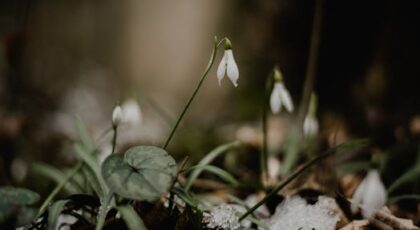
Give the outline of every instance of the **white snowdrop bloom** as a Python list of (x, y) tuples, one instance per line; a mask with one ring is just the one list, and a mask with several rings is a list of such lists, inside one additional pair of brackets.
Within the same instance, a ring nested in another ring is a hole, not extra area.
[(121, 105), (122, 113), (122, 121), (124, 124), (133, 125), (137, 125), (141, 123), (142, 119), (142, 112), (140, 107), (136, 100), (132, 99), (130, 99), (126, 101)]
[(319, 125), (318, 121), (315, 116), (311, 115), (307, 115), (305, 118), (303, 126), (303, 131), (305, 136), (309, 136), (311, 137), (317, 135), (319, 130)]
[(231, 43), (229, 39), (225, 39), (225, 51), (217, 70), (217, 76), (219, 84), (220, 87), (221, 83), (221, 82), (225, 75), (225, 73), (235, 87), (239, 86), (237, 82), (239, 78), (239, 71), (233, 55)]
[(114, 109), (112, 115), (112, 120), (113, 126), (118, 126), (121, 122), (123, 119), (123, 115), (121, 107), (118, 104)]
[(378, 211), (385, 206), (387, 198), (386, 190), (382, 182), (378, 170), (373, 169), (368, 172), (365, 178), (360, 184), (356, 190), (353, 196), (353, 200), (351, 208), (354, 213), (360, 208), (363, 216), (366, 219), (370, 219), (374, 217), (377, 211)]
[(340, 218), (339, 215), (339, 209), (334, 199), (324, 196), (319, 196), (316, 204), (312, 205), (308, 204), (304, 199), (299, 196), (294, 196), (292, 197), (287, 197), (282, 203), (278, 205), (275, 212), (272, 217), (268, 220), (268, 224), (271, 230), (297, 229), (308, 230), (316, 229), (329, 230), (336, 230), (336, 225)]
[(234, 230), (239, 229), (242, 227), (247, 227), (251, 226), (251, 222), (245, 219), (239, 223), (239, 218), (242, 214), (246, 212), (246, 210), (244, 207), (237, 205), (226, 204), (222, 204), (211, 209), (210, 213), (204, 213), (203, 219), (203, 223), (207, 224), (207, 227), (213, 229)]
[(275, 180), (279, 174), (280, 170), (280, 161), (275, 157), (272, 156), (268, 158), (267, 167), (268, 165), (268, 175), (270, 179)]
[(281, 109), (283, 105), (288, 112), (292, 112), (294, 109), (293, 103), (291, 99), (291, 97), (288, 91), (285, 87), (282, 81), (278, 81), (274, 83), (274, 85), (270, 98), (270, 103), (271, 111), (275, 114), (280, 113)]

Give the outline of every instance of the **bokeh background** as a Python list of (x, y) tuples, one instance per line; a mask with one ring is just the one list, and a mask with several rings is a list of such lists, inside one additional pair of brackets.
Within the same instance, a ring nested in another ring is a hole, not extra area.
[[(234, 88), (226, 79), (219, 88), (214, 67), (182, 124), (170, 149), (179, 156), (187, 154), (199, 157), (217, 144), (234, 139), (244, 139), (258, 144), (260, 139), (261, 100), (267, 75), (275, 65), (279, 66), (296, 105), (300, 102), (307, 62), (315, 4), (313, 0), (267, 0), (263, 1), (181, 0), (172, 1), (154, 0), (99, 1), (87, 0), (68, 1), (36, 0), (0, 0), (0, 185), (36, 184), (41, 182), (27, 180), (30, 162), (41, 161), (61, 167), (74, 164), (75, 158), (72, 152), (72, 143), (77, 137), (74, 127), (74, 118), (77, 113), (85, 121), (94, 137), (99, 137), (110, 125), (111, 112), (117, 102), (132, 97), (137, 99), (143, 111), (142, 125), (124, 130), (119, 138), (119, 150), (134, 144), (145, 143), (159, 145), (164, 141), (177, 117), (198, 81), (208, 61), (214, 36), (230, 38), (233, 44), (235, 57), (240, 70), (239, 88)], [(333, 132), (335, 138), (369, 137), (381, 150), (408, 139), (418, 140), (420, 129), (420, 70), (418, 66), (420, 46), (420, 4), (415, 1), (383, 0), (361, 1), (341, 1), (325, 0), (315, 88), (319, 98), (318, 116), (321, 123), (321, 140), (327, 143)], [(292, 114), (270, 117), (270, 144), (274, 150), (280, 147)], [(222, 58), (220, 51), (216, 63)]]

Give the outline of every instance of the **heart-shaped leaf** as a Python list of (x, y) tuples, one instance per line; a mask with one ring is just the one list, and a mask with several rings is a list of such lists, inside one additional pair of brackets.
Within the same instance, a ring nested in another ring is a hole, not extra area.
[(160, 198), (161, 195), (168, 190), (176, 174), (176, 170), (177, 168), (175, 160), (163, 149), (153, 146), (138, 146), (129, 149), (123, 157), (115, 154), (108, 157), (104, 162), (102, 166), (102, 175), (111, 190), (122, 197), (132, 199), (143, 201), (154, 201)]
[(4, 223), (9, 221), (13, 221), (14, 225), (19, 226), (25, 225), (31, 221), (36, 215), (36, 211), (29, 206), (36, 204), (35, 203), (41, 198), (38, 194), (30, 190), (25, 189), (21, 188), (7, 187), (0, 187), (0, 225)]

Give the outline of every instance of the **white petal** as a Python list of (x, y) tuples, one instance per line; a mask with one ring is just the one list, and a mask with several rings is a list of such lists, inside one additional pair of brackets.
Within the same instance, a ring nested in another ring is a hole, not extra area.
[(270, 107), (273, 114), (276, 114), (280, 112), (281, 106), (282, 102), (281, 104), (280, 96), (278, 91), (278, 87), (276, 87), (276, 84), (279, 84), (277, 83), (275, 84), (270, 97)]
[(319, 127), (318, 120), (314, 117), (310, 115), (307, 115), (305, 118), (303, 126), (303, 131), (305, 136), (314, 136), (318, 134)]
[(356, 213), (359, 208), (360, 204), (361, 205), (363, 198), (366, 181), (365, 178), (359, 185), (353, 195), (352, 200), (351, 209), (353, 213)]
[(119, 105), (115, 107), (112, 114), (112, 121), (113, 125), (117, 125), (122, 121), (123, 117), (122, 110), (120, 106)]
[(123, 122), (130, 125), (137, 125), (141, 123), (142, 117), (141, 109), (137, 102), (135, 100), (131, 99), (129, 99), (122, 104), (121, 109), (122, 107), (123, 117)]
[(236, 62), (235, 62), (232, 50), (231, 51), (230, 49), (225, 51), (227, 66), (227, 75), (235, 87), (239, 86), (237, 82), (239, 78), (239, 71)]
[(362, 214), (365, 219), (369, 219), (373, 218), (377, 211), (384, 207), (386, 202), (386, 191), (384, 186), (380, 178), (379, 172), (376, 170), (370, 170), (365, 178), (366, 182), (364, 190), (362, 210)]
[(268, 168), (268, 175), (270, 179), (276, 179), (279, 174), (280, 168), (280, 163), (278, 159), (274, 157), (269, 157), (268, 160), (267, 164)]
[(288, 112), (292, 112), (294, 109), (293, 103), (291, 99), (291, 97), (288, 91), (284, 86), (282, 83), (281, 86), (279, 90), (279, 92), (282, 102), (284, 105), (284, 106)]
[(227, 62), (227, 55), (226, 50), (221, 60), (217, 70), (217, 78), (219, 83), (219, 87), (221, 85), (221, 81), (223, 78), (226, 72)]

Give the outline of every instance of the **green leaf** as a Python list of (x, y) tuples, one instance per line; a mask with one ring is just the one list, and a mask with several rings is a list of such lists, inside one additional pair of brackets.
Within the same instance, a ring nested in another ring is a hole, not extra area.
[[(233, 148), (240, 146), (240, 142), (239, 141), (235, 141), (219, 146), (206, 155), (197, 165), (198, 166), (208, 165), (209, 164), (216, 158), (227, 151)], [(198, 177), (203, 170), (202, 168), (198, 168), (192, 172), (189, 177), (185, 185), (185, 190), (188, 191), (191, 187), (196, 178), (198, 178)]]
[(229, 183), (233, 186), (237, 186), (239, 185), (239, 181), (235, 179), (235, 177), (231, 174), (225, 170), (215, 166), (209, 165), (198, 165), (190, 168), (186, 171), (195, 170), (207, 171), (216, 175), (225, 181)]
[(403, 185), (409, 183), (409, 182), (418, 180), (420, 177), (420, 167), (419, 167), (416, 165), (413, 167), (396, 180), (390, 185), (388, 189), (388, 193), (390, 194), (399, 188)]
[(118, 206), (117, 209), (121, 214), (121, 216), (124, 220), (129, 230), (147, 230), (147, 229), (144, 223), (140, 217), (137, 213), (133, 208), (132, 206), (126, 205), (124, 206)]
[(37, 193), (26, 189), (21, 188), (7, 187), (0, 187), (0, 224), (8, 220), (13, 217), (15, 217), (16, 221), (19, 226), (26, 224), (35, 217), (36, 211), (28, 206), (33, 205), (39, 201), (40, 197)]
[(49, 230), (53, 230), (58, 229), (57, 223), (59, 215), (60, 215), (63, 210), (65, 206), (69, 200), (59, 200), (61, 201), (57, 201), (50, 206), (48, 214), (48, 225), (47, 229)]
[(30, 190), (22, 188), (7, 187), (4, 187), (0, 188), (0, 197), (4, 200), (8, 201), (14, 204), (23, 205), (32, 205), (39, 201), (40, 197), (38, 194)]
[(94, 183), (99, 185), (99, 188), (98, 195), (103, 198), (103, 196), (107, 193), (108, 189), (101, 175), (100, 167), (99, 162), (96, 161), (89, 152), (85, 151), (79, 144), (75, 144), (75, 149), (78, 156), (86, 165), (93, 174), (94, 176)]
[(86, 149), (89, 152), (91, 152), (95, 150), (95, 146), (94, 142), (88, 132), (86, 126), (79, 116), (76, 116), (76, 127), (79, 134), (80, 140), (83, 146), (82, 147)]
[(346, 163), (338, 166), (337, 168), (337, 172), (342, 175), (342, 174), (349, 173), (355, 173), (360, 171), (367, 170), (371, 168), (371, 164), (370, 161), (356, 161), (354, 162)]
[[(34, 172), (39, 174), (45, 177), (50, 179), (58, 184), (62, 181), (66, 179), (66, 175), (56, 168), (46, 164), (40, 162), (36, 162), (32, 164), (31, 168)], [(79, 193), (82, 191), (72, 183), (67, 183), (64, 188), (67, 192), (71, 194)]]
[(175, 160), (163, 149), (153, 146), (138, 146), (129, 149), (125, 154), (124, 158), (115, 154), (108, 157), (104, 162), (102, 166), (102, 174), (111, 190), (112, 190), (117, 194), (125, 198), (143, 201), (154, 201), (160, 198), (161, 195), (168, 190), (173, 180), (176, 175), (177, 167)]
[(404, 194), (406, 195), (402, 195), (391, 197), (388, 199), (388, 203), (393, 203), (397, 202), (401, 200), (407, 200), (407, 199), (411, 200), (415, 200), (420, 201), (420, 194)]
[(186, 192), (181, 188), (177, 187), (173, 187), (171, 191), (172, 192), (175, 194), (186, 203), (190, 206), (194, 208), (197, 208), (198, 206), (198, 201), (190, 194)]

